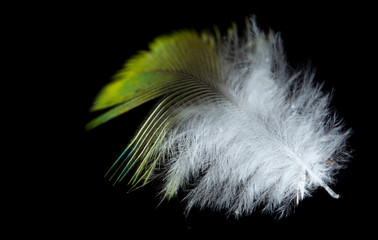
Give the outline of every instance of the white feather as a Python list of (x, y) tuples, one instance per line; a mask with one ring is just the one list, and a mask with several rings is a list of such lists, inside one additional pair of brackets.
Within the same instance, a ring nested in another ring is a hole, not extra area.
[(186, 199), (188, 212), (193, 206), (208, 207), (216, 210), (225, 209), (237, 217), (242, 214), (249, 214), (257, 207), (261, 207), (263, 211), (287, 213), (291, 205), (310, 195), (317, 187), (322, 187), (333, 197), (339, 197), (328, 187), (335, 182), (334, 176), (347, 160), (346, 141), (349, 134), (329, 109), (330, 95), (321, 92), (321, 86), (313, 82), (313, 74), (310, 70), (293, 71), (287, 66), (279, 36), (272, 33), (266, 35), (258, 30), (255, 24), (252, 24), (250, 35), (239, 40), (235, 35), (233, 41), (227, 41), (219, 50), (222, 59), (223, 79), (217, 87), (228, 101), (221, 100), (210, 103), (193, 104), (178, 111), (177, 118), (184, 120), (171, 128), (166, 135), (163, 144), (159, 149), (160, 154), (165, 155), (165, 185), (163, 190), (175, 194), (180, 188), (188, 192)]
[(107, 173), (116, 182), (121, 182), (131, 169), (136, 169), (129, 183), (134, 187), (147, 184), (152, 175), (163, 178), (162, 196), (169, 199), (181, 190), (186, 192), (187, 212), (195, 206), (211, 208), (217, 210), (224, 209), (237, 217), (251, 213), (258, 207), (268, 213), (279, 212), (282, 216), (288, 213), (291, 207), (310, 195), (319, 187), (323, 188), (334, 198), (340, 197), (330, 187), (335, 181), (335, 174), (346, 164), (348, 157), (346, 143), (349, 133), (330, 109), (330, 95), (321, 91), (321, 85), (313, 82), (314, 74), (309, 68), (295, 71), (287, 65), (279, 35), (271, 33), (265, 34), (260, 31), (253, 20), (251, 26), (247, 27), (247, 32), (242, 38), (236, 31), (236, 26), (230, 30), (227, 38), (222, 39), (216, 31), (216, 38), (212, 34), (189, 31), (179, 32), (158, 38), (150, 46), (150, 51), (141, 52), (129, 60), (111, 83), (104, 87), (96, 99), (92, 110), (111, 109), (87, 124), (89, 130), (156, 97), (162, 97), (162, 99), (141, 127), (129, 145)]

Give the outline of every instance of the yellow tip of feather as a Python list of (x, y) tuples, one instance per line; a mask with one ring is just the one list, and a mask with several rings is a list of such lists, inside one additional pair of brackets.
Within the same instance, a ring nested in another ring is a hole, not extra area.
[[(108, 112), (98, 117), (87, 124), (87, 129), (92, 129), (105, 122), (119, 115), (148, 101), (167, 93), (170, 89), (169, 88), (178, 77), (178, 73), (182, 74), (187, 71), (187, 67), (192, 65), (198, 55), (209, 49), (215, 49), (215, 42), (214, 38), (211, 34), (207, 33), (198, 34), (197, 32), (189, 30), (176, 32), (158, 37), (154, 41), (149, 44), (150, 51), (141, 51), (126, 62), (123, 67), (113, 78), (114, 80), (105, 86), (98, 95), (90, 111), (96, 111), (116, 106), (114, 111), (113, 108)], [(125, 107), (117, 108), (124, 103), (128, 103)]]

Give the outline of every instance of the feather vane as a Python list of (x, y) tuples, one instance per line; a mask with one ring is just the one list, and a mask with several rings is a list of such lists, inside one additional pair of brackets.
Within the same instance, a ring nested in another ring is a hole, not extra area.
[(323, 92), (320, 85), (313, 82), (314, 74), (309, 70), (293, 71), (287, 66), (279, 35), (270, 32), (266, 34), (260, 31), (253, 20), (247, 26), (246, 34), (241, 38), (235, 25), (230, 29), (226, 38), (221, 37), (219, 31), (215, 31), (215, 35), (207, 32), (183, 31), (157, 38), (150, 46), (150, 50), (141, 52), (126, 62), (125, 66), (99, 94), (93, 106), (94, 111), (111, 107), (109, 111), (90, 122), (87, 127), (91, 129), (154, 98), (161, 97), (160, 101), (139, 130), (127, 148), (107, 173), (114, 182), (120, 182), (133, 168), (134, 174), (129, 181), (133, 188), (143, 186), (156, 176), (163, 180), (162, 198), (172, 198), (181, 189), (188, 191), (186, 198), (188, 211), (194, 206), (225, 209), (236, 216), (253, 212), (256, 207), (262, 207), (262, 211), (287, 213), (293, 202), (297, 204), (316, 189), (321, 186), (334, 198), (340, 197), (328, 186), (334, 183), (337, 171), (344, 166), (347, 159), (346, 143), (349, 133), (329, 109), (330, 95)]

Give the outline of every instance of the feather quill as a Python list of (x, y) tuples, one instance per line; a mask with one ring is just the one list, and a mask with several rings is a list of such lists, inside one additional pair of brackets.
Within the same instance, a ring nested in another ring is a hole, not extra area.
[(217, 210), (224, 209), (237, 217), (244, 214), (250, 214), (259, 206), (264, 212), (286, 214), (292, 205), (297, 204), (319, 187), (323, 188), (334, 198), (340, 197), (329, 186), (335, 182), (335, 174), (346, 164), (348, 157), (346, 143), (349, 133), (329, 107), (330, 95), (321, 91), (321, 85), (313, 83), (314, 74), (309, 70), (294, 71), (287, 65), (283, 51), (280, 36), (270, 31), (266, 34), (260, 31), (253, 20), (247, 23), (245, 35), (239, 34), (235, 24), (224, 38), (217, 29), (214, 34), (207, 32), (183, 31), (159, 37), (150, 44), (150, 50), (141, 52), (129, 60), (111, 83), (104, 87), (96, 99), (92, 108), (93, 111), (113, 107), (107, 112), (88, 123), (87, 128), (91, 129), (154, 98), (161, 97), (161, 99), (124, 152), (113, 165), (107, 174), (115, 183), (121, 181), (132, 169), (134, 173), (129, 182), (133, 188), (143, 186), (156, 176), (162, 180), (162, 199), (169, 199), (176, 195), (180, 189), (186, 191), (187, 211), (195, 206), (211, 208)]

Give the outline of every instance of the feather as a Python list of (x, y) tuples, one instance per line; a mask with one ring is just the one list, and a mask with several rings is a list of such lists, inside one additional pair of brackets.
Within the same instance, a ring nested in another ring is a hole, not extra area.
[(156, 177), (162, 181), (161, 193), (162, 199), (171, 199), (181, 190), (187, 192), (185, 198), (188, 213), (192, 207), (207, 207), (217, 210), (223, 209), (236, 217), (251, 213), (259, 206), (263, 212), (287, 214), (291, 207), (312, 194), (317, 188), (322, 187), (334, 198), (340, 197), (329, 186), (334, 184), (336, 174), (348, 160), (346, 142), (350, 133), (330, 109), (330, 94), (323, 92), (321, 85), (313, 83), (314, 73), (308, 69), (294, 71), (287, 65), (283, 51), (280, 36), (270, 31), (266, 34), (260, 31), (253, 19), (247, 23), (245, 34), (239, 34), (236, 25), (230, 28), (226, 37), (222, 37), (218, 29), (212, 34), (208, 32), (182, 31), (159, 37), (152, 42), (149, 51), (141, 52), (129, 60), (111, 83), (104, 87), (96, 99), (92, 108), (93, 111), (113, 107), (107, 112), (88, 123), (87, 128), (91, 129), (154, 98), (161, 97), (160, 101), (145, 121), (126, 149), (108, 171), (107, 176), (116, 183), (124, 179), (130, 171), (134, 172), (128, 183), (134, 188), (143, 186)]

